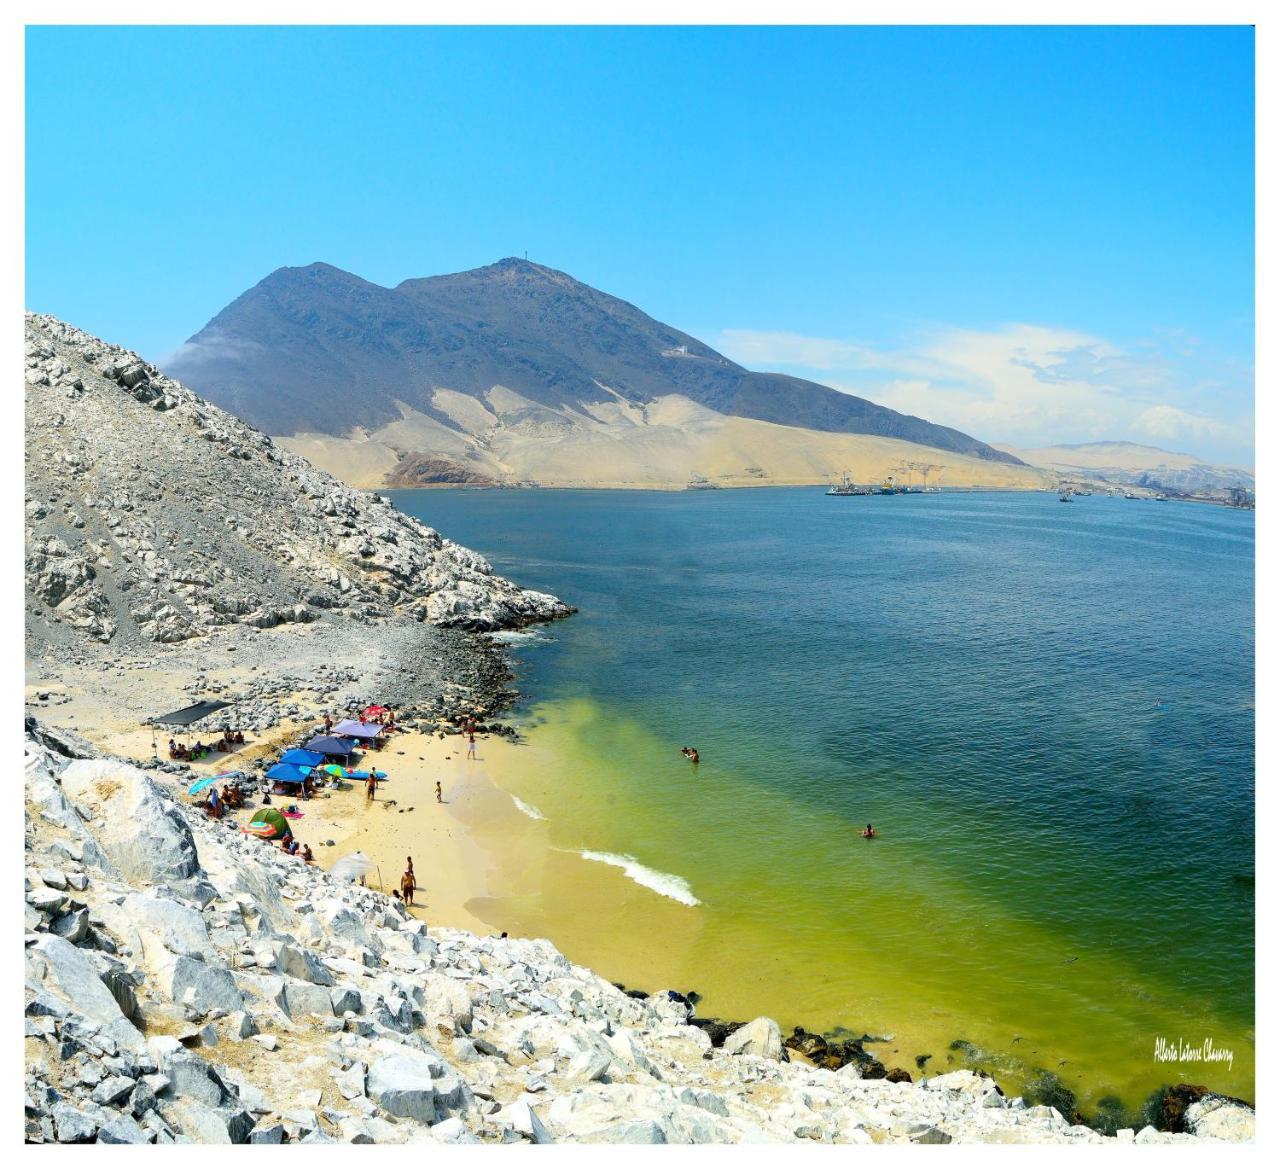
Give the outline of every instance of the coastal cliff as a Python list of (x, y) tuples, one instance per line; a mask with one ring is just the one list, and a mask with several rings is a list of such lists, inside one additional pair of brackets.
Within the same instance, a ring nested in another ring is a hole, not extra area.
[(27, 1139), (35, 1142), (388, 1143), (735, 1143), (744, 1141), (1146, 1143), (1253, 1139), (1253, 1111), (1235, 1102), (1204, 1095), (1180, 1112), (1177, 1133), (1124, 1130), (1114, 1139), (1070, 1122), (1054, 1108), (1004, 1097), (992, 1079), (965, 1069), (916, 1083), (864, 1078), (856, 1062), (837, 1071), (787, 1059), (777, 1025), (765, 1018), (718, 1037), (691, 1022), (691, 1005), (682, 995), (627, 993), (566, 959), (548, 942), (430, 928), (381, 892), (340, 880), (186, 807), (153, 775), (28, 719), (26, 740), (24, 1109)]
[(234, 624), (260, 629), (305, 623), (370, 623), (398, 617), (475, 630), (513, 627), (566, 615), (571, 609), (553, 596), (524, 590), (493, 573), (485, 559), (396, 510), (387, 499), (348, 487), (237, 418), (211, 405), (139, 357), (48, 316), (26, 315), (26, 579), (28, 638), (37, 645), (77, 645), (87, 639), (117, 647), (182, 642)]

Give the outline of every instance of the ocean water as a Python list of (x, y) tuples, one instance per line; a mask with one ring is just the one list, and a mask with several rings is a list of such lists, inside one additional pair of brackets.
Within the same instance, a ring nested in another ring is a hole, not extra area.
[[(986, 1066), (1016, 1090), (1061, 1082), (1089, 1109), (1135, 1107), (1159, 1084), (1189, 1080), (1253, 1099), (1254, 917), (1253, 515), (1202, 505), (996, 493), (830, 498), (817, 488), (671, 493), (562, 491), (392, 492), (399, 507), (490, 557), (496, 569), (580, 607), (574, 618), (507, 641), (520, 669), (531, 764), (511, 794), (573, 867), (545, 866), (536, 895), (491, 908), (507, 926), (547, 933), (571, 955), (613, 977), (699, 990), (704, 1012), (882, 1036), (876, 1051), (889, 1066)], [(1232, 1063), (1157, 1063), (1157, 1037), (1231, 1049)], [(696, 770), (677, 753), (687, 743), (702, 753)], [(857, 836), (870, 821), (880, 838)]]

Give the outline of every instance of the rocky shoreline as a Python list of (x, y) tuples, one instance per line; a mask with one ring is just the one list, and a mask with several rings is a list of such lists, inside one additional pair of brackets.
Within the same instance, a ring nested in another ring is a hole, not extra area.
[[(728, 1026), (697, 1018), (687, 995), (627, 993), (567, 960), (546, 941), (487, 937), (425, 926), (387, 896), (334, 878), (175, 801), (162, 784), (128, 762), (95, 756), (87, 746), (31, 720), (26, 737), (25, 1092), (26, 1139), (37, 1142), (460, 1143), (555, 1142), (697, 1143), (746, 1141), (1140, 1143), (1252, 1139), (1253, 1111), (1209, 1095), (1185, 1105), (1176, 1133), (1125, 1130), (1108, 1139), (1048, 1106), (1005, 1097), (991, 1078), (963, 1069), (914, 1083), (895, 1077), (871, 1078), (858, 1058), (833, 1068), (786, 1057), (787, 1046), (772, 1019)], [(814, 1036), (791, 1037), (792, 1050), (822, 1059)]]

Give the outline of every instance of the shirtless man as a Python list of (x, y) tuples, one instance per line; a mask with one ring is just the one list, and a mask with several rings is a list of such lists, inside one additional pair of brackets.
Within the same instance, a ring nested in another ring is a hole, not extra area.
[(401, 877), (400, 890), (406, 906), (412, 906), (414, 893), (416, 886), (416, 880), (411, 865)]

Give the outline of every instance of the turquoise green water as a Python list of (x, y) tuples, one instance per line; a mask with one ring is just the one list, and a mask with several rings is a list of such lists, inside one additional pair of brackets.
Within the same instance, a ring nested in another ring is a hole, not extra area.
[[(1135, 1108), (1155, 1086), (1185, 1079), (1253, 1097), (1253, 516), (1214, 508), (1091, 497), (1064, 508), (1054, 496), (989, 494), (833, 499), (809, 489), (677, 494), (569, 492), (396, 493), (398, 505), (491, 556), (499, 570), (579, 605), (580, 614), (518, 647), (531, 727), (528, 765), (514, 794), (541, 812), (554, 847), (597, 859), (546, 875), (539, 901), (508, 906), (511, 924), (548, 933), (573, 956), (621, 979), (699, 989), (710, 1012), (893, 1036), (879, 1051), (888, 1064), (982, 1062), (1016, 1087), (1051, 1071), (1079, 1095), (1086, 1112), (1110, 1095)], [(1231, 1048), (1233, 1065), (1156, 1063), (1157, 1036)], [(703, 753), (696, 772), (677, 752), (687, 742)], [(868, 843), (855, 833), (871, 820), (883, 835)]]

